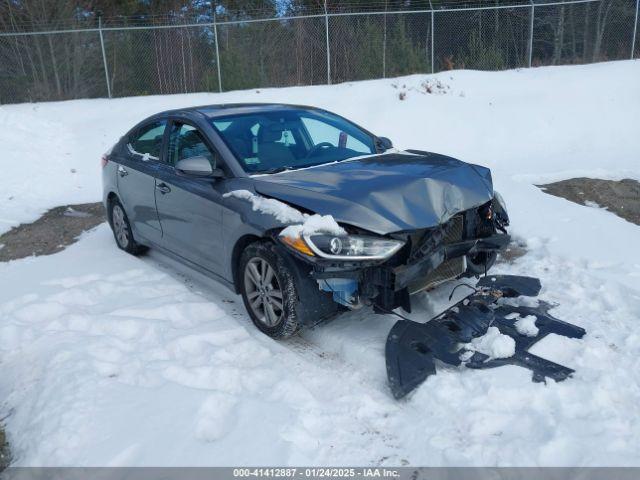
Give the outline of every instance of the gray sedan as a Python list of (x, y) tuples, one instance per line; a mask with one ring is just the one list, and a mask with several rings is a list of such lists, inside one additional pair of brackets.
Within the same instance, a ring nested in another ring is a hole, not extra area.
[(483, 273), (492, 266), (497, 252), (508, 244), (508, 218), (504, 202), (493, 189), (490, 170), (438, 154), (414, 150), (396, 151), (388, 139), (377, 136), (339, 116), (317, 108), (276, 104), (232, 104), (188, 108), (160, 113), (137, 124), (102, 158), (104, 203), (118, 247), (136, 256), (150, 247), (158, 249), (241, 294), (250, 317), (260, 330), (275, 338), (289, 337), (305, 325), (311, 325), (345, 310), (370, 306), (380, 314), (401, 307), (410, 312), (411, 294), (431, 288), (450, 279)]

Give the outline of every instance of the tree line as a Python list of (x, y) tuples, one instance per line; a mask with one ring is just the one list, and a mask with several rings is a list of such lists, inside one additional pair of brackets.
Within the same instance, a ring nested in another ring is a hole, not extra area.
[[(326, 8), (329, 13), (371, 13), (367, 15), (331, 15), (328, 20), (329, 67), (327, 63), (327, 29), (324, 1), (312, 0), (266, 1), (142, 0), (0, 0), (0, 28), (2, 32), (66, 31), (57, 33), (0, 36), (0, 103), (107, 96), (107, 77), (112, 96), (163, 94), (328, 83), (333, 83), (460, 68), (494, 70), (527, 66), (584, 63), (630, 57), (636, 3), (630, 0), (604, 0), (556, 5), (536, 4), (531, 38), (531, 7), (451, 10), (452, 6), (504, 7), (505, 3), (497, 0), (478, 0), (471, 2), (409, 0), (327, 1)], [(528, 1), (515, 0), (507, 5), (530, 5)], [(138, 28), (171, 25), (175, 28)], [(103, 31), (81, 31), (101, 27)], [(437, 13), (428, 13), (431, 4)]]

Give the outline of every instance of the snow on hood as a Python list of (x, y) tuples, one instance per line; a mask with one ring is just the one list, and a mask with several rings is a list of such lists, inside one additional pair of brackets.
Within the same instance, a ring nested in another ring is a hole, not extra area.
[(267, 214), (272, 215), (280, 222), (285, 224), (296, 223), (303, 223), (308, 215), (304, 214), (298, 210), (278, 200), (267, 198), (257, 195), (247, 190), (236, 190), (223, 194), (223, 198), (233, 197), (249, 201), (252, 205), (252, 210)]
[(346, 231), (339, 225), (331, 215), (308, 215), (284, 203), (277, 200), (263, 197), (255, 194), (247, 190), (236, 190), (224, 194), (223, 198), (234, 197), (251, 202), (253, 210), (274, 216), (280, 223), (289, 224), (279, 235), (294, 238), (304, 235), (312, 235), (316, 233), (327, 233), (335, 235), (345, 235)]
[(443, 223), (457, 213), (483, 204), (492, 199), (493, 191), (490, 171), (486, 168), (470, 164), (442, 155), (425, 152), (409, 152), (370, 156), (318, 166), (312, 169), (295, 170), (252, 178), (257, 192), (323, 215), (331, 215), (336, 221), (356, 226), (375, 233), (381, 234), (427, 228)]

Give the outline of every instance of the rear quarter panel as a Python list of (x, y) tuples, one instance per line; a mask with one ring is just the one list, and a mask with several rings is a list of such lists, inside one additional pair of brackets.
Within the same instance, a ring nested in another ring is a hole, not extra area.
[(111, 193), (118, 195), (117, 182), (117, 170), (118, 164), (111, 160), (102, 168), (103, 205), (108, 213), (107, 206), (108, 198)]

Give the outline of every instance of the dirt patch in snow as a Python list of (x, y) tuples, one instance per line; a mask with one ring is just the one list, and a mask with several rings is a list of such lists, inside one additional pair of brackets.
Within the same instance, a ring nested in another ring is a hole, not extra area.
[(624, 179), (619, 181), (585, 178), (574, 178), (544, 185), (538, 185), (544, 192), (556, 196), (561, 197), (581, 205), (604, 208), (626, 220), (640, 226), (640, 182), (632, 179)]
[(2, 428), (0, 426), (0, 473), (9, 465), (11, 459), (8, 444), (6, 440), (5, 434)]
[(523, 256), (527, 253), (526, 245), (519, 241), (512, 241), (505, 249), (498, 254), (497, 262), (506, 263), (512, 264), (518, 259)]
[(101, 202), (93, 203), (61, 206), (50, 210), (33, 223), (19, 225), (8, 232), (0, 236), (0, 261), (8, 261), (32, 256), (47, 255), (59, 252), (67, 246), (76, 242), (79, 235), (105, 221), (104, 209)]

